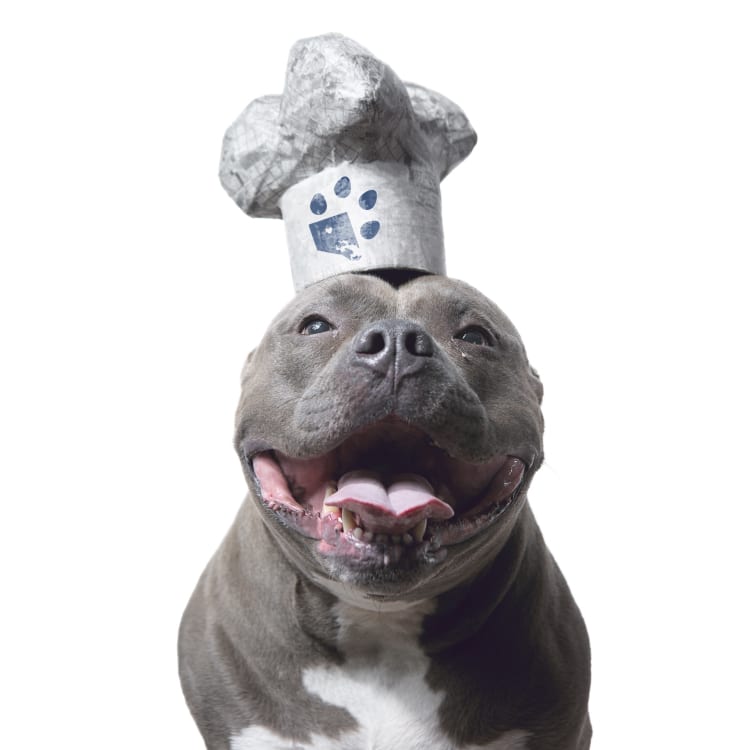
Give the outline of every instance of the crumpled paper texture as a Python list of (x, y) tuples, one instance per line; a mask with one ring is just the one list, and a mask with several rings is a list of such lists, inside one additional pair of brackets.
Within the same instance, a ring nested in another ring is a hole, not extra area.
[(281, 96), (265, 96), (252, 101), (225, 133), (219, 176), (225, 189), (245, 213), (258, 217), (281, 217), (280, 199), (289, 188), (327, 168), (344, 163), (393, 162), (407, 166), (420, 190), (439, 191), (439, 181), (474, 148), (477, 137), (462, 110), (441, 94), (416, 85), (403, 83), (392, 70), (354, 41), (335, 33), (299, 41), (291, 50), (284, 92)]

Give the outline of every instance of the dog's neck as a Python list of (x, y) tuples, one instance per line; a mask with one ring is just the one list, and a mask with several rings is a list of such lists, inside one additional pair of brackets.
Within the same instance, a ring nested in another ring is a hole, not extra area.
[[(525, 506), (497, 555), (468, 581), (444, 594), (406, 600), (383, 600), (375, 599), (344, 584), (313, 578), (300, 578), (297, 590), (297, 605), (306, 611), (324, 608), (335, 615), (339, 628), (335, 638), (328, 622), (320, 632), (308, 634), (336, 649), (347, 650), (345, 643), (387, 643), (377, 634), (388, 631), (409, 630), (411, 637), (418, 639), (427, 652), (436, 653), (471, 638), (495, 615), (502, 616), (503, 611), (511, 611), (519, 627), (523, 627), (518, 608), (518, 600), (541, 597), (546, 587), (544, 570), (554, 564), (543, 546), (535, 543), (540, 532), (529, 507)], [(540, 612), (530, 612), (528, 616), (539, 617)], [(312, 622), (307, 618), (306, 630)]]

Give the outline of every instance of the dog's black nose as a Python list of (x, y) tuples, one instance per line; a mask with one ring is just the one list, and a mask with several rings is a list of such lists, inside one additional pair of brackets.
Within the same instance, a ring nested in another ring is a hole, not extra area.
[(433, 340), (423, 328), (414, 322), (398, 319), (380, 320), (364, 330), (355, 338), (353, 346), (353, 359), (356, 364), (367, 366), (385, 376), (392, 370), (396, 386), (403, 376), (417, 372), (434, 355), (435, 347)]

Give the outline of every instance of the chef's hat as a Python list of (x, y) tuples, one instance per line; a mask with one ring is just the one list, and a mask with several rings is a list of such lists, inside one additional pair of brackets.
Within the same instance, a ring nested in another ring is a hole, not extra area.
[(284, 218), (294, 283), (296, 290), (339, 273), (398, 268), (444, 275), (445, 269), (439, 181), (472, 150), (477, 137), (463, 112), (452, 101), (429, 89), (402, 82), (393, 71), (354, 41), (335, 33), (296, 42), (290, 53), (283, 95), (267, 96), (252, 101), (225, 133), (219, 174), (224, 187), (239, 206), (251, 216)]

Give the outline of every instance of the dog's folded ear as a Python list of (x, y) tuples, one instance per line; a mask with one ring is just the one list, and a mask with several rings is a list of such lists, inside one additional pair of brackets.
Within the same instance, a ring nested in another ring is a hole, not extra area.
[(252, 362), (255, 351), (256, 350), (252, 350), (248, 355), (243, 366), (241, 373), (241, 383), (243, 383), (248, 375)]

